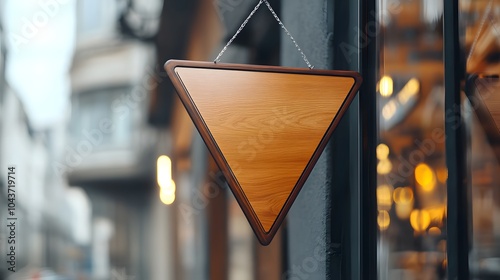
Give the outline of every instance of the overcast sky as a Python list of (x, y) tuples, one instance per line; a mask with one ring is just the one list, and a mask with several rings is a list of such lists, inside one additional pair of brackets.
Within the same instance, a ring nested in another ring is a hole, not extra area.
[(44, 1), (34, 0), (4, 0), (4, 5), (2, 11), (2, 17), (4, 25), (8, 51), (6, 75), (9, 84), (19, 96), (24, 106), (31, 124), (35, 130), (48, 129), (55, 124), (65, 120), (69, 109), (70, 84), (69, 73), (75, 42), (76, 20), (76, 9), (75, 0), (48, 0)]

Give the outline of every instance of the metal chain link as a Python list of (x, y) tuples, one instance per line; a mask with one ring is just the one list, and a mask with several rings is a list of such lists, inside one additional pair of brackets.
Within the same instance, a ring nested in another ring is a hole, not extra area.
[(233, 36), (220, 52), (214, 61), (214, 63), (218, 63), (225, 52), (229, 46), (234, 40), (241, 32), (248, 22), (264, 2), (274, 17), (281, 27), (286, 33), (294, 44), (297, 49), (301, 54), (304, 61), (310, 69), (313, 69), (314, 67), (309, 61), (304, 53), (294, 38), (277, 15), (267, 0), (260, 0), (258, 3)]
[(286, 33), (294, 44), (297, 49), (301, 54), (303, 59), (309, 68), (313, 70), (314, 66), (310, 64), (310, 63), (306, 56), (294, 38), (288, 30), (284, 25), (271, 6), (267, 0), (264, 0), (265, 3), (268, 8), (273, 15), (274, 17), (281, 27)]
[(264, 1), (265, 0), (260, 0), (258, 3), (249, 15), (245, 20), (240, 27), (229, 41), (221, 51), (216, 58), (215, 57), (214, 63), (218, 63), (219, 62), (221, 57), (227, 49), (229, 45), (230, 45), (243, 29), (246, 25), (250, 19), (256, 12)]

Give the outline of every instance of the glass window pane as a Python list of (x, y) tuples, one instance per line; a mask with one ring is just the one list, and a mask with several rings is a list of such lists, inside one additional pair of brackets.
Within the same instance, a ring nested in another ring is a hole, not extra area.
[(467, 77), (465, 90), (468, 98), (464, 100), (464, 114), (468, 147), (467, 170), (469, 177), (468, 184), (470, 196), (471, 235), (471, 248), (469, 256), (471, 279), (500, 279), (500, 188), (500, 179), (498, 175), (500, 170), (500, 133), (498, 128), (500, 107), (500, 82), (499, 78), (500, 68), (500, 1), (486, 0), (460, 0), (460, 10), (462, 33), (466, 35), (463, 41), (464, 59), (466, 61)]
[(445, 151), (444, 98), (443, 25), (442, 21), (443, 1), (427, 0), (411, 0), (403, 1), (381, 0), (377, 3), (380, 22), (379, 45), (380, 50), (377, 92), (379, 116), (379, 144), (377, 148), (378, 165), (377, 170), (378, 176), (377, 197), (379, 234), (378, 245), (379, 279), (444, 279), (446, 271), (446, 183), (447, 175)]

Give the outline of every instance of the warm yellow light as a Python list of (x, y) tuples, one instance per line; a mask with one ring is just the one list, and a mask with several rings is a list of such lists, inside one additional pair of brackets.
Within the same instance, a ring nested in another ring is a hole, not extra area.
[(393, 79), (389, 76), (383, 76), (380, 81), (379, 84), (379, 89), (381, 96), (386, 97), (388, 97), (392, 95), (393, 93)]
[(381, 175), (385, 175), (390, 173), (392, 169), (392, 164), (390, 160), (386, 159), (385, 160), (381, 160), (377, 165), (377, 173)]
[(418, 79), (414, 78), (408, 81), (408, 82), (399, 93), (398, 96), (399, 102), (404, 105), (405, 104), (420, 91), (420, 83)]
[(169, 184), (160, 187), (160, 199), (164, 204), (168, 205), (172, 204), (175, 200), (176, 194), (175, 196), (176, 190), (176, 185), (174, 181), (172, 180), (170, 180)]
[(415, 178), (417, 182), (422, 188), (423, 191), (429, 192), (434, 190), (436, 183), (436, 179), (434, 175), (434, 171), (426, 164), (424, 163), (420, 163), (415, 169)]
[(388, 212), (389, 211), (382, 210), (378, 212), (378, 216), (377, 220), (379, 228), (382, 231), (386, 230), (389, 227), (390, 223), (390, 216)]
[(429, 213), (425, 210), (413, 210), (410, 215), (410, 223), (413, 229), (417, 232), (422, 232), (426, 230), (430, 224), (431, 220)]
[(163, 189), (165, 188), (160, 189), (160, 201), (166, 205), (170, 205), (174, 202), (176, 197), (175, 194), (175, 186), (173, 193), (170, 188), (170, 190)]
[(446, 206), (440, 206), (438, 207), (428, 208), (426, 209), (428, 212), (430, 216), (431, 221), (433, 224), (442, 225), (445, 215), (445, 210)]
[(382, 116), (387, 120), (391, 119), (396, 113), (397, 109), (397, 105), (395, 101), (393, 99), (386, 104), (384, 106), (382, 109)]
[(405, 220), (409, 218), (412, 210), (413, 210), (414, 200), (414, 194), (412, 188), (408, 187), (398, 187), (400, 188), (396, 188), (393, 192), (393, 199), (396, 204), (395, 208), (397, 217), (401, 219), (401, 220)]
[(436, 227), (431, 227), (430, 229), (429, 227), (428, 233), (431, 235), (436, 236), (440, 236), (441, 234), (442, 233), (440, 228)]
[(157, 182), (160, 188), (160, 199), (164, 204), (168, 205), (172, 204), (175, 200), (176, 185), (172, 178), (172, 164), (171, 160), (168, 156), (162, 155), (157, 160)]
[(395, 209), (396, 215), (399, 219), (403, 220), (407, 220), (410, 216), (412, 209), (413, 211), (413, 206), (414, 204), (412, 200), (411, 202), (405, 203), (400, 203), (395, 205)]
[(158, 184), (161, 188), (168, 187), (172, 180), (172, 164), (171, 159), (167, 156), (163, 155), (158, 158), (157, 163), (157, 180)]
[(386, 144), (382, 143), (378, 145), (376, 149), (377, 158), (380, 160), (383, 160), (388, 158), (390, 151), (389, 147)]
[(382, 185), (378, 187), (377, 186), (377, 191), (376, 196), (377, 194), (377, 199), (378, 209), (381, 210), (390, 210), (392, 206), (392, 197), (393, 187), (389, 185)]
[(436, 172), (437, 178), (439, 182), (445, 184), (448, 178), (448, 172), (447, 168), (440, 168), (436, 170)]
[(414, 196), (413, 194), (413, 190), (409, 187), (398, 187), (400, 188), (396, 188), (393, 193), (393, 199), (396, 204), (404, 204), (413, 203)]
[(172, 179), (167, 186), (165, 186), (161, 187), (161, 190), (165, 193), (169, 194), (171, 193), (175, 193), (176, 189), (176, 185), (174, 181)]

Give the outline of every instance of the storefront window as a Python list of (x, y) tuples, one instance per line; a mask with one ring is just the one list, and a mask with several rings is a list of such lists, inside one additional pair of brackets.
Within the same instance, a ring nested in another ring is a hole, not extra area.
[(443, 2), (431, 0), (415, 0), (401, 1), (383, 0), (378, 2), (380, 30), (377, 38), (380, 51), (377, 91), (379, 124), (379, 132), (377, 152), (378, 165), (377, 194), (379, 239), (378, 244), (379, 279), (444, 279), (446, 272), (446, 232), (447, 174), (445, 148), (444, 97), (443, 22)]
[(467, 72), (465, 90), (468, 98), (464, 100), (464, 116), (466, 128), (466, 138), (468, 146), (467, 157), (468, 188), (469, 192), (470, 208), (469, 212), (471, 229), (469, 263), (471, 278), (476, 279), (500, 279), (500, 191), (498, 187), (500, 183), (499, 171), (500, 167), (500, 135), (497, 115), (500, 109), (500, 103), (497, 102), (500, 91), (500, 1), (479, 1), (461, 0), (460, 4), (461, 30), (465, 37), (463, 41), (464, 57)]

